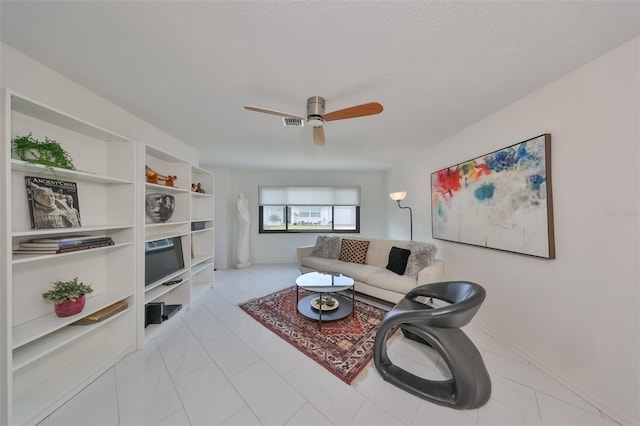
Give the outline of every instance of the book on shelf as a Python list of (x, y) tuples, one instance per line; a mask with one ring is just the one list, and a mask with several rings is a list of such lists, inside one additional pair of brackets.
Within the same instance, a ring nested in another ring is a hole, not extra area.
[(68, 253), (82, 250), (98, 248), (114, 245), (115, 243), (111, 240), (107, 241), (88, 243), (71, 246), (62, 248), (30, 247), (20, 247), (13, 251), (14, 254), (38, 254), (42, 255), (49, 254), (55, 254)]
[(114, 315), (128, 308), (128, 304), (126, 300), (122, 300), (106, 307), (98, 311), (88, 315), (71, 324), (74, 325), (87, 325), (97, 323), (109, 318)]
[(78, 241), (82, 241), (91, 240), (97, 238), (105, 238), (108, 236), (103, 234), (101, 235), (92, 235), (76, 234), (71, 235), (66, 235), (58, 237), (52, 237), (32, 239), (28, 241), (33, 242), (57, 242)]
[(31, 229), (62, 228), (73, 228), (81, 226), (78, 198), (77, 185), (76, 183), (41, 177), (33, 177), (27, 176), (25, 178), (27, 198), (29, 208), (31, 224)]
[(61, 249), (69, 247), (74, 247), (94, 243), (103, 243), (112, 241), (111, 237), (105, 236), (80, 236), (68, 237), (52, 238), (32, 239), (28, 241), (19, 243), (21, 248), (38, 248)]

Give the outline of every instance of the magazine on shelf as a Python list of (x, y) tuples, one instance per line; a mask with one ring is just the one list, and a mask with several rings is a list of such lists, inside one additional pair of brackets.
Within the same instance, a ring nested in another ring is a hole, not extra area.
[(98, 243), (87, 243), (69, 247), (59, 248), (38, 248), (20, 247), (12, 252), (15, 254), (38, 254), (42, 255), (49, 254), (58, 254), (67, 253), (89, 249), (92, 249), (110, 246), (116, 244), (111, 240)]
[(41, 177), (30, 177), (25, 177), (27, 197), (29, 208), (32, 229), (59, 228), (72, 228), (81, 227), (77, 187), (76, 183)]
[(20, 243), (20, 248), (38, 248), (61, 249), (63, 248), (79, 246), (92, 243), (107, 243), (112, 241), (111, 237), (105, 236), (78, 236), (74, 238), (62, 237), (58, 239), (54, 238), (34, 239)]

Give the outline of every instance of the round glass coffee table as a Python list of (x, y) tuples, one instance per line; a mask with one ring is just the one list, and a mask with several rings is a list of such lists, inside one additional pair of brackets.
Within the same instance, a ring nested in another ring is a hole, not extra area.
[[(354, 280), (350, 277), (341, 274), (324, 272), (311, 272), (300, 275), (296, 280), (296, 293), (297, 309), (299, 313), (311, 319), (318, 320), (320, 330), (323, 321), (331, 321), (345, 318), (350, 314), (355, 315), (354, 309), (355, 303)], [(312, 292), (312, 294), (299, 299), (299, 288), (301, 288)], [(336, 293), (342, 292), (349, 289), (353, 291), (351, 298)]]

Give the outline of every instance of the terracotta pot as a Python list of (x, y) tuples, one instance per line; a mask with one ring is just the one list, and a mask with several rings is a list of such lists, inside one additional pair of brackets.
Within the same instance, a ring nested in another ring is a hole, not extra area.
[(85, 304), (85, 295), (82, 295), (74, 301), (70, 300), (66, 300), (61, 303), (54, 305), (56, 315), (60, 317), (65, 317), (73, 315), (80, 313), (83, 309)]

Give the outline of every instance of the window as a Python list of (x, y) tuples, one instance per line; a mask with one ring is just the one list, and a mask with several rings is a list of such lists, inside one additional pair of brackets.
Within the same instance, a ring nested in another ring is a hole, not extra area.
[(276, 187), (259, 187), (259, 233), (316, 232), (359, 232), (360, 187), (313, 187), (280, 186)]

